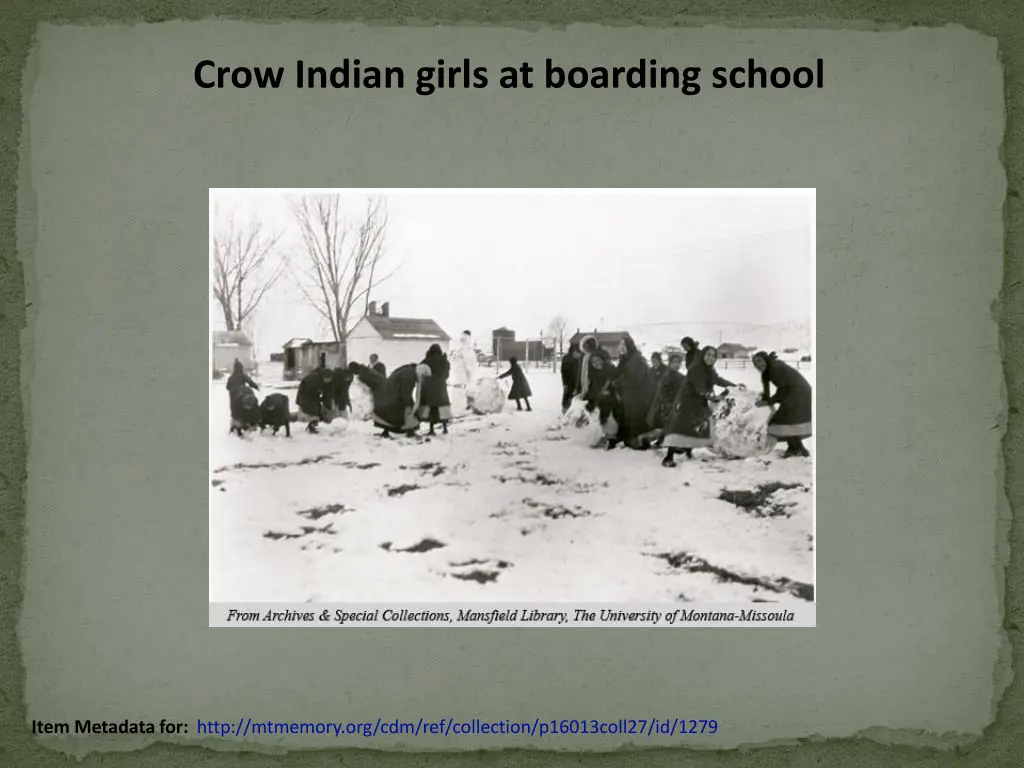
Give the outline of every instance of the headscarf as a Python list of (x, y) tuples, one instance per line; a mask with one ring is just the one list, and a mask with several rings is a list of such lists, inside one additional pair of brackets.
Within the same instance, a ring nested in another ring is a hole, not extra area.
[(244, 367), (242, 363), (236, 358), (233, 365), (233, 371), (236, 373), (244, 373)]
[(680, 344), (685, 350), (687, 346), (697, 348), (697, 343), (692, 337), (686, 336), (681, 340)]
[(777, 358), (775, 351), (767, 352), (762, 350), (757, 352), (753, 355), (752, 360), (762, 359), (765, 364), (765, 369), (761, 374), (762, 384), (765, 398), (769, 396), (770, 382), (769, 372), (772, 364)]
[(714, 353), (716, 362), (717, 362), (718, 351), (715, 347), (708, 345), (700, 349), (699, 358), (700, 362), (704, 364), (706, 367), (710, 368), (714, 365), (708, 365), (706, 361), (706, 354), (709, 350)]

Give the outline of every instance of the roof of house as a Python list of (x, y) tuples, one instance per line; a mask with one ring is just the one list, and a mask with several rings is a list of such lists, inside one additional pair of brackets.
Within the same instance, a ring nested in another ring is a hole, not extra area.
[(330, 348), (339, 346), (339, 342), (333, 340), (323, 341), (314, 341), (308, 338), (301, 337), (297, 337), (290, 340), (283, 345), (283, 349), (299, 349), (308, 347), (321, 348)]
[(386, 340), (401, 340), (430, 339), (448, 342), (451, 338), (434, 320), (388, 317), (378, 315), (368, 316), (364, 319)]
[(240, 331), (234, 331), (214, 330), (212, 336), (213, 345), (236, 346), (252, 347), (252, 343), (246, 335)]
[(624, 337), (633, 337), (626, 331), (591, 332), (583, 331), (577, 331), (569, 340), (569, 344), (578, 343), (586, 337), (591, 336), (595, 338), (599, 345), (608, 345), (620, 343)]

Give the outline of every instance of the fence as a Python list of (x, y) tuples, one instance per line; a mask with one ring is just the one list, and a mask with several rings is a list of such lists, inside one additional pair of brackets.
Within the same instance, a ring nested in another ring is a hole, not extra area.
[[(716, 368), (723, 369), (744, 369), (753, 367), (753, 363), (751, 359), (747, 358), (719, 358), (716, 363)], [(796, 369), (801, 370), (808, 370), (814, 367), (813, 361), (794, 359), (787, 359), (780, 357), (779, 359)]]
[(551, 339), (543, 337), (531, 337), (516, 340), (501, 338), (494, 339), (497, 367), (506, 366), (510, 355), (515, 355), (521, 367), (530, 369), (547, 368), (557, 369), (560, 356)]
[[(720, 370), (732, 369), (739, 370), (753, 368), (753, 361), (748, 358), (719, 358), (716, 363), (716, 368)], [(543, 361), (521, 361), (520, 366), (528, 370), (538, 370), (545, 369), (557, 372), (560, 366), (560, 358), (556, 356), (554, 360)], [(813, 370), (814, 366), (813, 361), (794, 359), (788, 359), (781, 357), (779, 359), (798, 370)], [(507, 362), (503, 361), (481, 363), (480, 368), (503, 370), (508, 368)]]

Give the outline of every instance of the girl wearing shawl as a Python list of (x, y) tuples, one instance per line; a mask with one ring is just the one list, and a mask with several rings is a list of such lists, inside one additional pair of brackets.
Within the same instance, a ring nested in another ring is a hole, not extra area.
[(318, 424), (324, 417), (324, 410), (330, 408), (334, 385), (333, 380), (333, 370), (324, 368), (318, 368), (301, 379), (296, 395), (296, 402), (300, 412), (308, 419), (307, 431), (315, 434), (318, 430)]
[[(812, 387), (796, 369), (777, 359), (776, 354), (759, 351), (753, 357), (753, 364), (762, 374), (763, 395), (759, 403), (766, 406), (779, 405), (769, 421), (768, 434), (786, 442), (788, 447), (784, 457), (806, 457), (810, 455), (802, 441), (812, 436)], [(775, 394), (770, 396), (770, 385), (775, 385)]]
[(562, 414), (566, 412), (570, 406), (572, 399), (579, 387), (580, 372), (582, 353), (577, 343), (571, 343), (567, 353), (561, 358), (560, 371), (563, 388), (563, 393), (561, 402)]
[(448, 422), (453, 418), (447, 384), (450, 373), (450, 364), (448, 358), (437, 344), (432, 344), (417, 370), (420, 395), (418, 414), (420, 420), (429, 422), (429, 435), (435, 435), (435, 425), (441, 422), (443, 434), (448, 435)]
[(598, 410), (599, 422), (608, 437), (612, 437), (607, 424), (616, 404), (615, 399), (609, 388), (608, 383), (615, 373), (615, 367), (608, 352), (600, 345), (592, 334), (581, 339), (580, 344), (583, 354), (580, 364), (580, 382), (577, 393), (584, 402), (587, 413)]
[(245, 373), (243, 365), (238, 359), (234, 359), (233, 370), (226, 382), (226, 388), (229, 393), (242, 386), (247, 386), (254, 390), (259, 390), (259, 386)]
[(510, 369), (497, 377), (500, 379), (511, 377), (512, 385), (508, 396), (508, 400), (516, 402), (517, 410), (522, 411), (521, 400), (525, 400), (527, 411), (532, 411), (529, 401), (529, 397), (533, 395), (524, 372), (519, 365), (515, 356), (509, 358)]
[(668, 369), (663, 362), (661, 353), (655, 351), (651, 356), (650, 366), (651, 374), (656, 386), (658, 385), (666, 373)]
[(664, 372), (657, 385), (655, 397), (647, 416), (647, 422), (657, 434), (655, 445), (660, 448), (664, 440), (664, 431), (672, 416), (673, 405), (685, 378), (680, 371), (683, 361), (682, 356), (676, 353), (669, 355), (669, 363), (664, 368)]
[(664, 444), (669, 448), (661, 465), (668, 467), (676, 466), (674, 459), (677, 454), (682, 453), (691, 458), (693, 448), (710, 446), (710, 433), (711, 403), (720, 399), (714, 395), (714, 386), (730, 387), (735, 385), (719, 376), (714, 367), (717, 357), (716, 349), (707, 345), (689, 369), (673, 406), (673, 411)]
[(390, 438), (392, 432), (400, 432), (412, 437), (420, 424), (415, 416), (418, 377), (415, 364), (406, 364), (395, 369), (390, 376), (386, 379), (373, 369), (354, 362), (349, 365), (349, 369), (365, 384), (371, 389), (374, 399), (373, 419), (375, 424), (382, 429), (381, 437)]
[(647, 417), (655, 396), (655, 383), (646, 361), (637, 348), (632, 338), (626, 336), (621, 343), (619, 364), (616, 369), (611, 384), (617, 399), (615, 416), (618, 423), (618, 434), (608, 442), (608, 449), (614, 448), (620, 441), (635, 449), (648, 447), (648, 443), (640, 438), (649, 431)]
[(252, 390), (259, 390), (259, 386), (245, 373), (243, 364), (236, 358), (233, 365), (233, 370), (226, 383), (226, 388), (229, 394), (229, 404), (232, 423), (240, 422), (245, 420), (247, 411), (251, 406), (251, 400), (250, 395), (254, 397)]
[(583, 353), (580, 362), (580, 372), (579, 383), (576, 393), (586, 402), (588, 411), (593, 411), (601, 398), (605, 385), (613, 372), (611, 357), (608, 352), (598, 345), (596, 337), (589, 335), (580, 340), (580, 346)]

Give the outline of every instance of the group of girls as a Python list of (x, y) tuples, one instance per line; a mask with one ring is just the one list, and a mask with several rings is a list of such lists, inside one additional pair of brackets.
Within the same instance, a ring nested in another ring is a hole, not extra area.
[[(746, 389), (723, 378), (715, 368), (718, 356), (717, 350), (710, 346), (701, 347), (689, 336), (681, 340), (682, 353), (671, 353), (666, 364), (656, 351), (647, 362), (628, 335), (620, 344), (618, 362), (614, 362), (593, 336), (586, 336), (578, 345), (573, 345), (562, 361), (563, 412), (567, 410), (573, 397), (581, 397), (588, 412), (598, 412), (601, 424), (615, 423), (615, 429), (607, 435), (605, 446), (609, 449), (622, 445), (639, 450), (665, 446), (664, 467), (675, 467), (678, 456), (691, 458), (695, 449), (711, 446), (712, 408), (725, 394), (716, 394), (715, 387)], [(803, 443), (812, 433), (812, 393), (810, 384), (797, 370), (778, 359), (775, 354), (761, 351), (753, 355), (753, 365), (761, 373), (763, 391), (757, 405), (776, 408), (769, 419), (768, 434), (787, 443), (786, 457), (808, 457), (809, 453)]]

